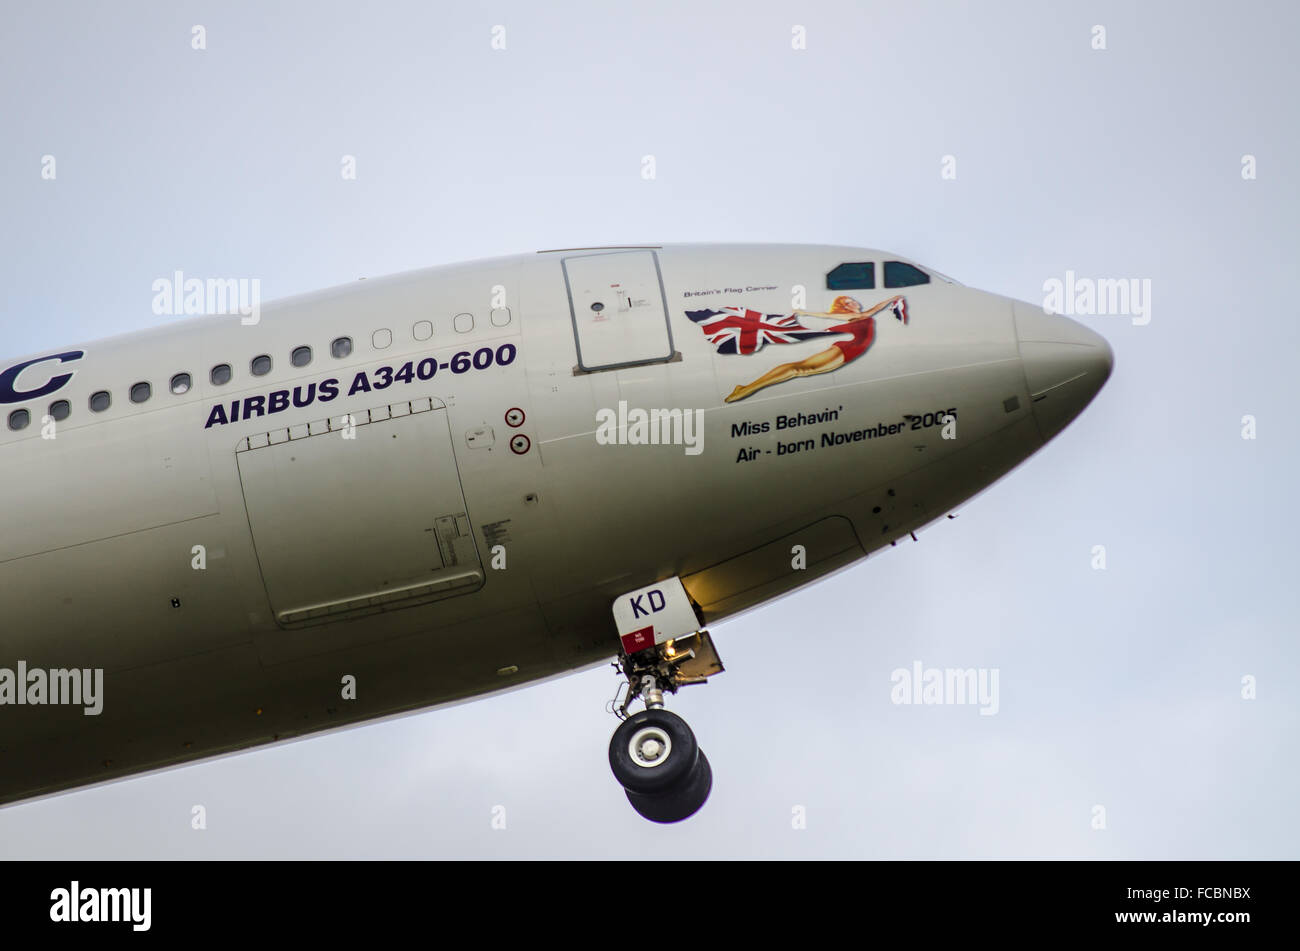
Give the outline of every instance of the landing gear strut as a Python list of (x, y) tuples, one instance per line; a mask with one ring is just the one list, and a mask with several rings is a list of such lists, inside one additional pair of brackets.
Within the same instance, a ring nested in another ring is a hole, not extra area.
[[(625, 699), (614, 711), (623, 721), (610, 740), (609, 753), (610, 767), (635, 810), (645, 818), (663, 824), (687, 819), (702, 807), (712, 788), (711, 766), (686, 721), (664, 709), (664, 692), (675, 692), (681, 686), (705, 682), (706, 677), (722, 670), (706, 630), (695, 635), (648, 648), (630, 656), (622, 655), (617, 666), (627, 678)], [(629, 706), (640, 698), (646, 709), (629, 716)]]

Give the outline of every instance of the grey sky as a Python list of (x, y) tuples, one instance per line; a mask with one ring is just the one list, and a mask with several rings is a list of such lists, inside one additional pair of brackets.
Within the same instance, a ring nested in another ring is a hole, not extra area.
[[(0, 810), (0, 857), (622, 857), (661, 847), (689, 857), (1299, 857), (1297, 520), (1296, 303), (1300, 67), (1293, 50), (1300, 12), (1293, 3), (410, 3), (31, 5), (6, 8), (0, 40), (0, 308), (6, 357), (153, 325), (151, 281), (173, 273), (258, 277), (266, 299), (420, 266), (551, 247), (654, 241), (790, 241), (889, 248), (974, 286), (1037, 302), (1053, 276), (1150, 278), (1153, 319), (1082, 318), (1112, 342), (1116, 371), (1094, 405), (1052, 445), (939, 526), (826, 581), (712, 630), (729, 672), (669, 703), (692, 724), (715, 770), (714, 795), (698, 816), (675, 828), (654, 827), (633, 814), (605, 763), (616, 677), (600, 669), (486, 700)], [(893, 706), (889, 673), (918, 659), (931, 666), (1000, 668), (1000, 709)], [(193, 804), (207, 807), (209, 829), (189, 829)], [(356, 155), (358, 180), (341, 180), (341, 156)], [(207, 50), (190, 49), (191, 25), (207, 27)], [(957, 180), (940, 180), (941, 156), (956, 156)], [(1242, 155), (1257, 156), (1258, 180), (1242, 180)], [(1258, 677), (1258, 699), (1241, 700), (1242, 676)], [(1244, 414), (1258, 417), (1258, 439), (1240, 438)], [(807, 27), (807, 50), (791, 50), (793, 25)], [(40, 179), (44, 154), (56, 156), (57, 180)], [(507, 50), (490, 48), (493, 25), (505, 25)], [(1093, 25), (1105, 25), (1107, 50), (1091, 49)], [(506, 806), (507, 829), (490, 828), (493, 806)], [(806, 807), (807, 829), (791, 829), (792, 807)], [(1107, 570), (1089, 565), (1097, 544), (1106, 545)], [(1090, 827), (1096, 804), (1106, 807), (1106, 831)], [(639, 174), (646, 154), (657, 159), (654, 182)]]

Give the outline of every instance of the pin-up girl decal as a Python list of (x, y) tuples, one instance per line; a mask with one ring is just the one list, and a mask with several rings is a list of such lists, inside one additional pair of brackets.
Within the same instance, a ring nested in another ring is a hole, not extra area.
[[(859, 357), (869, 349), (875, 338), (875, 315), (888, 307), (898, 320), (906, 325), (908, 317), (905, 297), (900, 295), (882, 301), (867, 309), (857, 300), (848, 296), (838, 296), (827, 313), (797, 310), (788, 318), (767, 319), (785, 333), (769, 335), (765, 342), (793, 342), (813, 336), (849, 334), (851, 339), (834, 341), (828, 348), (799, 361), (784, 363), (770, 370), (750, 383), (736, 386), (725, 402), (735, 402), (746, 398), (761, 389), (799, 377), (831, 372)], [(810, 331), (798, 323), (799, 317), (841, 320), (840, 324), (818, 331)], [(787, 336), (792, 339), (772, 339), (779, 336)]]

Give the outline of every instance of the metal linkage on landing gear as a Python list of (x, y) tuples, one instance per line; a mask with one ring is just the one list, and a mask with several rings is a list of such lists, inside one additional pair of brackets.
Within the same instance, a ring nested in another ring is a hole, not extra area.
[[(615, 712), (623, 721), (610, 740), (609, 757), (611, 768), (633, 807), (644, 817), (662, 824), (686, 819), (701, 808), (711, 791), (712, 777), (711, 767), (686, 721), (664, 709), (664, 692), (675, 693), (680, 686), (705, 682), (707, 677), (723, 669), (706, 630), (694, 635), (651, 647), (631, 655), (621, 655), (617, 666), (626, 677), (626, 695), (620, 706), (615, 698)], [(629, 716), (628, 708), (636, 699), (642, 699), (647, 709)]]

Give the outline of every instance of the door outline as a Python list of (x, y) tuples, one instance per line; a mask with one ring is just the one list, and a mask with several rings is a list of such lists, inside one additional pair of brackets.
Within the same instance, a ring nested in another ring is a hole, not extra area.
[[(240, 478), (240, 492), (259, 574), (272, 618), (278, 627), (291, 630), (425, 605), (481, 590), (486, 584), (486, 576), (455, 451), (449, 407), (440, 399), (428, 397), (386, 404), (307, 423), (278, 428), (244, 437), (236, 445), (236, 468)], [(248, 452), (340, 433), (347, 427), (346, 420), (350, 417), (355, 428), (402, 419), (435, 411), (442, 411), (455, 482), (469, 530), (467, 536), (474, 564), (460, 572), (446, 573), (451, 566), (444, 566), (444, 576), (419, 584), (401, 586), (390, 594), (406, 592), (404, 596), (384, 598), (376, 592), (296, 607), (278, 607), (272, 594), (263, 551), (260, 547), (244, 472), (238, 461), (241, 455)]]
[[(560, 259), (565, 282), (566, 297), (569, 305), (571, 324), (578, 362), (573, 375), (581, 375), (660, 363), (680, 362), (681, 354), (675, 350), (670, 313), (660, 265), (656, 249), (632, 249), (608, 251), (597, 254), (576, 254)], [(653, 262), (668, 341), (668, 353), (663, 356), (588, 367), (583, 363), (582, 348), (567, 261), (583, 258), (629, 254), (649, 253)]]

